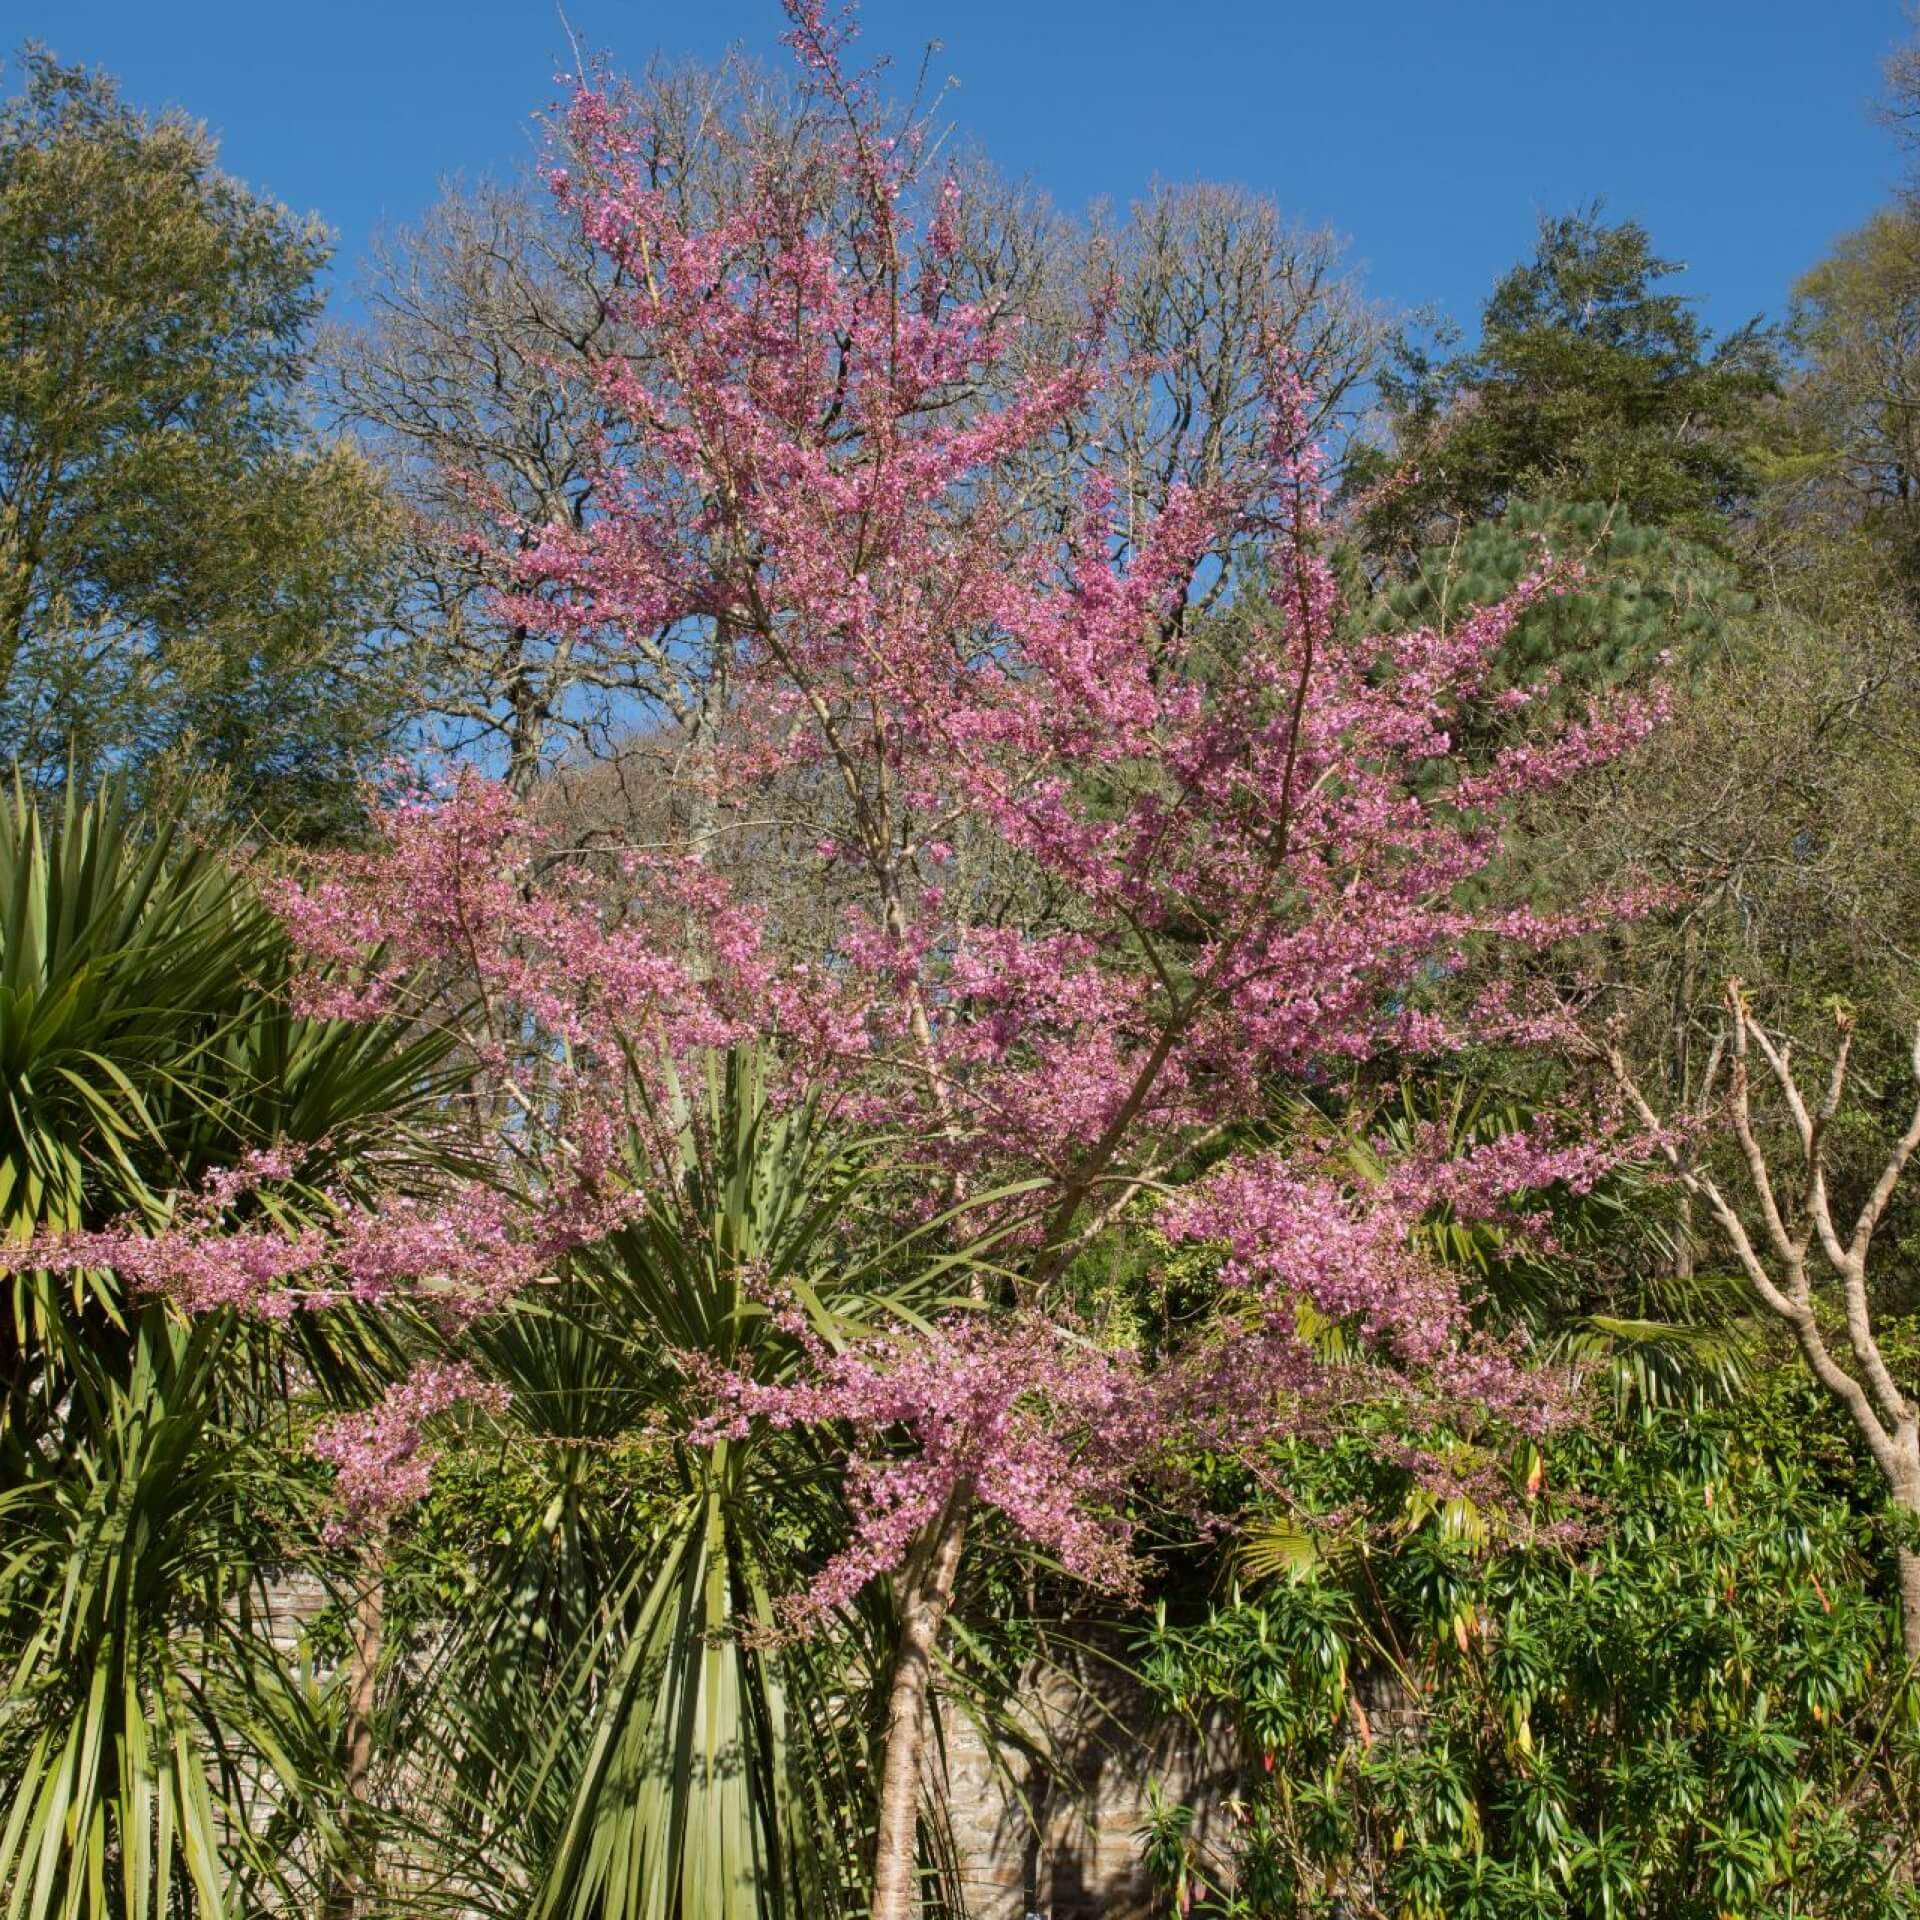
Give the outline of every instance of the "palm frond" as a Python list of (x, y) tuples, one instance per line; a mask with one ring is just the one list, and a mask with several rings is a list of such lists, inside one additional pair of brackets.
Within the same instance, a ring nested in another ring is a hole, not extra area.
[[(268, 1630), (266, 1581), (312, 1492), (288, 1461), (290, 1384), (344, 1384), (391, 1367), (393, 1354), (352, 1316), (282, 1329), (221, 1314), (185, 1326), (166, 1304), (129, 1297), (112, 1274), (53, 1275), (11, 1270), (0, 1333), (0, 1653), (7, 1675), (0, 1723), (0, 1908), (8, 1920), (96, 1920), (310, 1909), (313, 1880), (337, 1845), (337, 1728), (330, 1699)], [(444, 1150), (436, 1123), (451, 1066), (444, 1041), (392, 1027), (311, 1021), (293, 1007), (288, 942), (246, 879), (164, 817), (134, 817), (114, 789), (48, 820), (16, 791), (0, 798), (0, 1234), (11, 1239), (165, 1215), (175, 1194), (254, 1147), (291, 1142), (304, 1149), (304, 1181), (275, 1203), (296, 1212), (321, 1188), (428, 1170)]]
[[(892, 1632), (881, 1594), (801, 1638), (785, 1629), (777, 1604), (845, 1535), (836, 1464), (803, 1435), (764, 1432), (705, 1446), (691, 1436), (711, 1407), (714, 1368), (775, 1378), (805, 1361), (777, 1307), (798, 1301), (821, 1339), (836, 1343), (944, 1298), (948, 1269), (884, 1234), (862, 1233), (859, 1212), (878, 1169), (807, 1105), (769, 1102), (762, 1059), (747, 1049), (710, 1063), (703, 1084), (682, 1093), (676, 1165), (655, 1170), (648, 1212), (578, 1261), (568, 1284), (475, 1331), (474, 1348), (513, 1395), (508, 1435), (550, 1460), (557, 1488), (544, 1514), (498, 1550), (464, 1632), (442, 1650), (413, 1763), (439, 1796), (397, 1844), (419, 1854), (415, 1906), (422, 1911), (469, 1905), (505, 1920), (804, 1920), (859, 1911), (864, 1883), (872, 1728), (863, 1720)], [(581, 1463), (605, 1448), (620, 1449), (625, 1498), (595, 1497)]]

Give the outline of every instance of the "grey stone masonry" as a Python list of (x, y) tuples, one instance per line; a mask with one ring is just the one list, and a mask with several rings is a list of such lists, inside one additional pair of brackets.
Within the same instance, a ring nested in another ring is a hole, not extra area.
[(1070, 1668), (1040, 1668), (1023, 1690), (1019, 1710), (1029, 1742), (1049, 1756), (1046, 1764), (991, 1751), (973, 1721), (950, 1711), (945, 1722), (946, 1793), (967, 1915), (976, 1920), (1155, 1920), (1163, 1913), (1143, 1866), (1140, 1835), (1156, 1783), (1166, 1799), (1197, 1806), (1193, 1836), (1202, 1859), (1222, 1859), (1240, 1772), (1231, 1726), (1195, 1727), (1162, 1714), (1117, 1663), (1094, 1656)]

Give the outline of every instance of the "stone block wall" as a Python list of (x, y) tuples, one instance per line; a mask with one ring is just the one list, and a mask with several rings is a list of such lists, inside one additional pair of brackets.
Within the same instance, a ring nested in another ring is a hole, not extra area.
[(953, 1713), (945, 1723), (946, 1790), (968, 1920), (1158, 1920), (1162, 1913), (1142, 1864), (1140, 1837), (1155, 1783), (1169, 1801), (1185, 1801), (1200, 1808), (1193, 1833), (1203, 1857), (1214, 1855), (1240, 1775), (1231, 1727), (1195, 1728), (1162, 1715), (1120, 1669), (1095, 1655), (1074, 1671), (1048, 1671), (1034, 1680), (1020, 1707), (1030, 1740), (1050, 1756), (1050, 1765), (990, 1750), (975, 1723)]

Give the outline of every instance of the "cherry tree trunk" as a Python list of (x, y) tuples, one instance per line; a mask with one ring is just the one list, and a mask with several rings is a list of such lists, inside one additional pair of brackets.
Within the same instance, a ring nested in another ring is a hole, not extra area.
[(371, 1839), (364, 1816), (369, 1798), (374, 1754), (374, 1721), (384, 1621), (383, 1541), (369, 1556), (365, 1578), (355, 1605), (347, 1693), (345, 1775), (345, 1804), (342, 1811), (341, 1831), (347, 1859), (330, 1881), (323, 1911), (324, 1920), (354, 1920), (361, 1909), (361, 1894), (371, 1881)]
[(970, 1496), (963, 1490), (956, 1492), (925, 1540), (919, 1566), (906, 1584), (888, 1704), (888, 1718), (877, 1816), (871, 1920), (916, 1920), (921, 1908), (917, 1867), (917, 1822), (929, 1690), (939, 1636), (953, 1598), (969, 1518)]

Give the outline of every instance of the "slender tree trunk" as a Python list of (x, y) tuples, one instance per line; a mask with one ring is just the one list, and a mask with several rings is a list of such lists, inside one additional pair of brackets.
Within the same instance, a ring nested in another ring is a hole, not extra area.
[(7, 691), (25, 641), (27, 617), (33, 603), (35, 581), (39, 571), (39, 542), (30, 528), (23, 528), (18, 509), (0, 519), (0, 695)]
[[(1902, 1548), (1898, 1552), (1899, 1575), (1902, 1603), (1902, 1630), (1904, 1649), (1910, 1667), (1920, 1671), (1920, 1552)], [(1920, 1506), (1913, 1510), (1920, 1515)]]
[(384, 1622), (384, 1537), (375, 1540), (366, 1558), (365, 1577), (355, 1604), (347, 1688), (345, 1779), (345, 1802), (340, 1819), (345, 1858), (330, 1882), (323, 1909), (323, 1920), (353, 1920), (362, 1909), (362, 1895), (373, 1879), (372, 1840), (364, 1817), (369, 1799), (374, 1752), (374, 1718)]
[[(1910, 1672), (1920, 1672), (1920, 1549), (1903, 1545), (1896, 1550), (1901, 1601), (1903, 1646)], [(1916, 1460), (1915, 1466), (1904, 1485), (1893, 1488), (1893, 1505), (1920, 1526), (1920, 1460)]]
[(917, 1819), (933, 1658), (941, 1629), (952, 1602), (969, 1518), (972, 1495), (963, 1489), (956, 1492), (931, 1529), (905, 1587), (888, 1704), (888, 1719), (877, 1817), (871, 1920), (917, 1920), (921, 1907), (917, 1870)]

